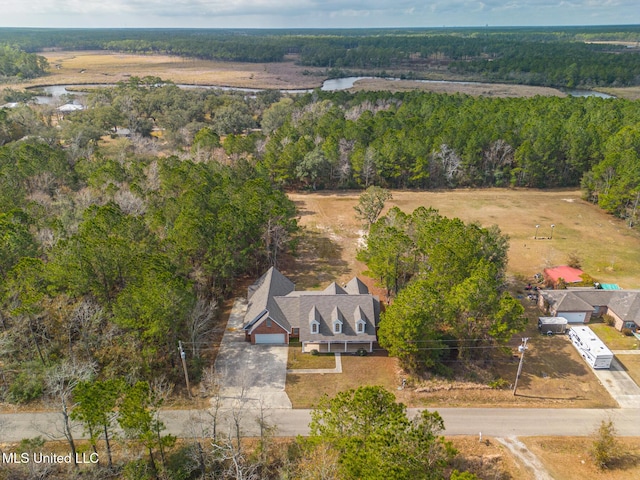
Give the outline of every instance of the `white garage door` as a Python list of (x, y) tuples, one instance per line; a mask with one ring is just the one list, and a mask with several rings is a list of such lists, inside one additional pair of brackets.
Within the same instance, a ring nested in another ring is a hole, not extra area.
[(568, 323), (584, 323), (586, 315), (586, 313), (584, 312), (558, 312), (556, 316), (561, 317), (567, 319)]
[(285, 334), (255, 334), (255, 344), (285, 344)]

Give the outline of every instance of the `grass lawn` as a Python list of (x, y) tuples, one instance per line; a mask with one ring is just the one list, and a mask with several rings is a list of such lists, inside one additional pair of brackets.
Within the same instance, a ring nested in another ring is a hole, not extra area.
[(615, 328), (604, 323), (592, 323), (588, 325), (594, 332), (607, 346), (610, 350), (637, 350), (639, 342), (634, 336), (626, 336), (619, 332)]
[(302, 349), (300, 345), (289, 345), (288, 354), (287, 369), (330, 369), (335, 368), (335, 357), (333, 353), (314, 355), (307, 353), (302, 353)]
[(621, 363), (635, 383), (640, 386), (640, 355), (635, 354), (633, 355), (616, 355), (616, 359)]
[(385, 387), (388, 391), (395, 391), (399, 384), (398, 368), (396, 359), (383, 356), (374, 355), (363, 357), (351, 355), (342, 355), (343, 374), (287, 374), (286, 391), (294, 408), (313, 408), (324, 394), (334, 397), (338, 392), (367, 385), (373, 386), (378, 385)]
[(602, 471), (595, 466), (589, 454), (594, 439), (587, 437), (522, 437), (521, 439), (529, 448), (543, 463), (553, 478), (565, 480), (624, 480), (640, 478), (640, 438), (619, 437), (621, 455), (609, 469)]

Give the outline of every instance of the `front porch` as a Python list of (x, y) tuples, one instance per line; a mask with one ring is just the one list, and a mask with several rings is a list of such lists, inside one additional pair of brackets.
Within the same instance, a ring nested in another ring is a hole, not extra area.
[(314, 350), (316, 350), (320, 353), (355, 353), (359, 350), (363, 349), (369, 353), (373, 353), (373, 341), (364, 342), (362, 341), (316, 341), (312, 342), (302, 342), (302, 353), (309, 353)]

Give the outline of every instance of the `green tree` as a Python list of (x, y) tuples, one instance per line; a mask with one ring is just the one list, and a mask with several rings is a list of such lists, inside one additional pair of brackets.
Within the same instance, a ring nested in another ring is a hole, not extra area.
[(124, 389), (124, 395), (119, 405), (118, 414), (118, 422), (127, 437), (140, 443), (147, 451), (149, 455), (149, 466), (153, 476), (157, 476), (158, 468), (154, 453), (159, 450), (162, 464), (165, 465), (165, 449), (174, 445), (176, 438), (171, 435), (163, 435), (162, 433), (165, 428), (163, 422), (158, 419), (158, 411), (162, 403), (161, 399), (157, 397), (146, 382), (139, 382)]
[(333, 398), (323, 397), (311, 414), (310, 445), (327, 444), (339, 452), (341, 479), (376, 479), (388, 477), (400, 479), (444, 479), (444, 468), (455, 451), (438, 435), (445, 429), (439, 414), (425, 411), (413, 421), (408, 419), (405, 405), (396, 403), (394, 395), (380, 387), (364, 386), (357, 389), (340, 392)]
[(504, 277), (507, 255), (507, 240), (496, 227), (487, 228), (440, 216), (437, 211), (420, 208), (408, 215), (393, 207), (390, 212), (372, 225), (365, 249), (358, 253), (358, 258), (366, 262), (372, 275), (379, 278), (387, 288), (397, 293), (397, 297), (380, 318), (379, 343), (400, 359), (405, 368), (417, 373), (424, 368), (439, 367), (439, 360), (448, 349), (455, 347), (460, 356), (471, 355), (475, 347), (505, 342), (524, 326), (523, 307), (506, 291)]
[(103, 381), (84, 381), (77, 384), (73, 392), (73, 398), (76, 403), (75, 409), (71, 413), (71, 419), (82, 422), (89, 437), (93, 449), (97, 454), (97, 440), (103, 434), (108, 458), (108, 465), (111, 469), (113, 465), (111, 443), (111, 431), (116, 415), (116, 404), (122, 393), (124, 385), (121, 379), (111, 379)]
[(387, 190), (376, 186), (369, 186), (359, 197), (358, 203), (354, 208), (358, 218), (365, 222), (367, 229), (377, 220), (385, 205), (386, 201), (391, 199), (392, 197), (391, 193)]
[(5, 278), (10, 269), (18, 262), (21, 257), (31, 257), (35, 256), (37, 249), (31, 233), (29, 231), (29, 222), (26, 214), (19, 210), (8, 213), (0, 213), (0, 278)]
[(604, 470), (611, 466), (612, 461), (618, 456), (619, 450), (619, 446), (616, 437), (616, 430), (612, 420), (603, 420), (594, 434), (594, 437), (591, 450), (591, 454), (596, 466), (602, 470)]

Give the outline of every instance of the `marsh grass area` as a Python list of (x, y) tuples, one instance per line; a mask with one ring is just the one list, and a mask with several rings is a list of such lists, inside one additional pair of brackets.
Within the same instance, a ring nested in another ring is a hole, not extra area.
[(462, 84), (458, 83), (435, 82), (403, 81), (396, 81), (379, 78), (358, 80), (350, 91), (358, 91), (362, 90), (371, 91), (385, 90), (394, 92), (417, 91), (426, 91), (447, 94), (463, 93), (474, 96), (499, 97), (532, 97), (537, 95), (567, 97), (566, 93), (554, 88), (512, 84), (470, 82)]
[[(284, 62), (270, 63), (223, 62), (184, 58), (178, 56), (129, 54), (101, 51), (59, 51), (41, 53), (50, 63), (50, 74), (19, 86), (81, 84), (110, 84), (128, 80), (132, 76), (155, 76), (181, 84), (229, 86), (245, 88), (302, 89), (319, 87), (325, 77), (320, 69), (296, 65), (293, 57)], [(306, 70), (309, 74), (302, 74)]]
[[(227, 62), (192, 59), (166, 55), (129, 54), (104, 51), (58, 51), (39, 53), (48, 59), (50, 66), (49, 75), (26, 82), (3, 86), (14, 88), (49, 85), (110, 84), (128, 80), (132, 76), (155, 76), (181, 84), (267, 89), (310, 89), (320, 87), (327, 78), (327, 69), (298, 65), (296, 55), (288, 55), (283, 62), (264, 63)], [(562, 91), (553, 88), (505, 84), (494, 84), (478, 82), (447, 84), (442, 83), (394, 82), (383, 79), (368, 79), (357, 82), (352, 91), (371, 90), (408, 91), (418, 90), (452, 94), (457, 93), (498, 97), (530, 97), (535, 95), (566, 96)], [(635, 99), (640, 98), (640, 87), (600, 89), (621, 98)], [(431, 78), (438, 80), (460, 80), (440, 70), (425, 72)], [(376, 75), (377, 71), (358, 71), (353, 74), (359, 76)], [(400, 76), (402, 72), (388, 71), (390, 75)]]
[(596, 467), (589, 453), (593, 443), (593, 438), (588, 437), (524, 437), (520, 440), (539, 458), (553, 478), (565, 480), (624, 480), (640, 478), (640, 439), (636, 437), (626, 437), (618, 438), (618, 453), (609, 469), (601, 470)]
[[(443, 215), (477, 222), (484, 226), (496, 224), (510, 237), (508, 273), (514, 295), (522, 295), (529, 323), (527, 330), (514, 337), (505, 352), (495, 348), (481, 365), (458, 365), (453, 379), (418, 379), (405, 390), (397, 390), (404, 376), (395, 359), (384, 356), (357, 357), (343, 356), (343, 374), (307, 375), (288, 375), (287, 392), (296, 408), (312, 407), (324, 392), (330, 395), (357, 385), (378, 384), (394, 392), (399, 400), (410, 406), (498, 406), (511, 407), (610, 408), (617, 406), (565, 336), (543, 337), (536, 330), (538, 308), (523, 295), (523, 282), (547, 266), (564, 264), (571, 252), (581, 257), (583, 270), (603, 283), (617, 283), (626, 288), (640, 288), (640, 235), (621, 222), (581, 199), (579, 190), (549, 191), (496, 189), (480, 189), (433, 192), (395, 191), (386, 208), (396, 205), (408, 213), (420, 206), (437, 208)], [(297, 254), (289, 259), (286, 273), (302, 288), (324, 288), (331, 281), (345, 282), (357, 274), (384, 300), (384, 290), (375, 287), (375, 280), (362, 275), (367, 266), (354, 259), (363, 237), (362, 226), (355, 217), (353, 208), (360, 192), (298, 193), (288, 194), (298, 207), (303, 232), (299, 240)], [(531, 338), (516, 397), (510, 388), (515, 379), (519, 357), (517, 349), (523, 335)], [(638, 382), (640, 357), (621, 360)], [(602, 324), (621, 346), (632, 348), (614, 329)], [(491, 389), (489, 383), (502, 378), (504, 389)], [(540, 239), (533, 240), (536, 224), (541, 225), (538, 232)], [(550, 240), (551, 223), (556, 226)]]

